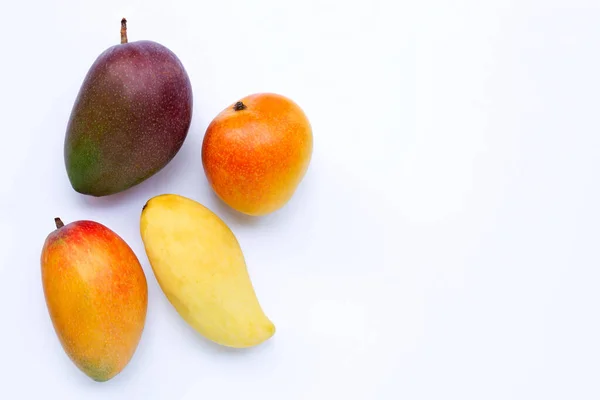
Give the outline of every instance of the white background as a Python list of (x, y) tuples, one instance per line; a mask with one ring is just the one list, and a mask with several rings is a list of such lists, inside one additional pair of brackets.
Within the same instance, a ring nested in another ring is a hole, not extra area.
[[(599, 399), (600, 366), (600, 211), (600, 4), (596, 1), (387, 1), (316, 0), (294, 1), (112, 1), (6, 1), (2, 3), (0, 82), (1, 181), (0, 284), (0, 399), (8, 399), (468, 399)], [(119, 42), (119, 19), (129, 18), (129, 40), (150, 39), (166, 45), (182, 59), (194, 86), (194, 118), (189, 135), (177, 158), (155, 177), (120, 195), (95, 200), (74, 193), (67, 180), (62, 153), (65, 128), (77, 91), (91, 63), (106, 48)], [(39, 255), (56, 215), (66, 222), (91, 218), (110, 227), (127, 240), (142, 262), (150, 285), (147, 325), (134, 359), (120, 375), (106, 383), (93, 382), (74, 367), (62, 350), (48, 318), (41, 285)], [(278, 330), (266, 344), (248, 351), (231, 351), (208, 343), (184, 324), (156, 285), (138, 234), (140, 208), (148, 198), (167, 191), (191, 197), (210, 207), (228, 223), (241, 242), (260, 301)], [(299, 102), (312, 122), (316, 144), (310, 169), (292, 201), (282, 211), (259, 219), (242, 217), (218, 202), (206, 182), (199, 153), (206, 125), (224, 107), (248, 93), (277, 91)]]

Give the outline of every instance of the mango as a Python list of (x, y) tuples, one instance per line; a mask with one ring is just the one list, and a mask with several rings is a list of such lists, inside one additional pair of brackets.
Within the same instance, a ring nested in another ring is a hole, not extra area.
[(84, 373), (95, 381), (102, 382), (110, 380), (124, 369), (135, 353), (144, 328), (147, 310), (148, 296), (146, 277), (137, 257), (127, 243), (113, 231), (98, 222), (86, 220), (75, 221), (65, 226), (60, 218), (56, 218), (56, 229), (47, 236), (41, 252), (41, 274), (45, 300), (53, 327), (64, 350), (73, 363)]
[(121, 43), (110, 47), (100, 54), (88, 71), (74, 103), (68, 123), (64, 143), (64, 160), (68, 178), (73, 189), (82, 194), (98, 197), (122, 192), (146, 180), (164, 168), (178, 153), (187, 136), (192, 117), (193, 97), (191, 83), (184, 67), (176, 55), (166, 47), (156, 42), (146, 40), (128, 42), (126, 20), (122, 19)]
[(311, 125), (306, 115), (297, 103), (285, 96), (273, 93), (257, 93), (245, 97), (231, 104), (216, 115), (206, 129), (201, 152), (204, 171), (210, 185), (217, 196), (230, 207), (242, 213), (254, 216), (262, 216), (279, 210), (291, 200), (307, 171), (311, 160), (313, 148), (313, 135)]
[(230, 228), (213, 212), (198, 202), (176, 194), (163, 194), (150, 199), (143, 208), (140, 221), (140, 232), (149, 261), (161, 289), (180, 316), (202, 336), (220, 345), (236, 348), (245, 348), (258, 345), (275, 335), (275, 327), (262, 309), (252, 284), (241, 247)]

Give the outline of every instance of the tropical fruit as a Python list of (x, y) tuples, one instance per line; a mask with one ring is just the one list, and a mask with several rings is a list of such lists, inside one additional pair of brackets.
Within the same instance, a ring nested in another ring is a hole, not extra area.
[(57, 218), (56, 229), (49, 234), (44, 243), (41, 256), (41, 270), (43, 289), (48, 311), (55, 331), (64, 350), (78, 368), (95, 381), (107, 381), (122, 371), (134, 355), (144, 328), (147, 310), (148, 297), (146, 277), (136, 255), (124, 240), (114, 232), (98, 222), (82, 220), (65, 225)]
[(252, 284), (240, 245), (230, 228), (214, 213), (196, 201), (174, 194), (164, 194), (152, 198), (145, 205), (141, 214), (140, 231), (147, 255), (159, 285), (167, 298), (182, 318), (198, 332), (209, 340), (228, 347), (243, 348), (258, 345), (274, 335), (275, 327), (262, 309)]
[(306, 173), (312, 156), (313, 144), (312, 128), (306, 115), (296, 103), (284, 96), (272, 93), (258, 93), (243, 98), (224, 109), (210, 122), (205, 134), (202, 147), (202, 161), (207, 180), (218, 197), (232, 208), (242, 213), (257, 216), (271, 213), (283, 207), (293, 196)]
[(193, 101), (191, 83), (184, 67), (175, 54), (165, 46), (149, 40), (128, 42), (126, 20), (122, 19), (121, 44), (114, 45), (102, 52), (90, 68), (80, 89), (71, 113), (67, 128), (64, 145), (64, 158), (68, 177), (74, 190), (85, 195), (104, 196), (118, 193), (144, 181), (165, 167), (176, 155), (186, 139), (191, 122)]

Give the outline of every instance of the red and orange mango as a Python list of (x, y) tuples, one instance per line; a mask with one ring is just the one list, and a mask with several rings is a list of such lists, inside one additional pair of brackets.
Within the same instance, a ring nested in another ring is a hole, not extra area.
[(146, 277), (136, 255), (124, 240), (109, 228), (97, 222), (83, 220), (64, 225), (57, 217), (56, 222), (57, 229), (47, 236), (41, 253), (41, 268), (43, 288), (47, 306), (54, 329), (64, 350), (76, 366), (93, 380), (101, 382), (109, 380), (122, 371), (132, 358), (140, 340), (146, 319), (148, 297)]
[(259, 216), (271, 213), (280, 209), (292, 198), (307, 171), (311, 160), (313, 148), (313, 135), (311, 125), (303, 110), (293, 101), (285, 96), (273, 93), (256, 93), (245, 97), (221, 111), (211, 122), (207, 128), (202, 145), (202, 161), (207, 180), (218, 197), (232, 208), (248, 215)]

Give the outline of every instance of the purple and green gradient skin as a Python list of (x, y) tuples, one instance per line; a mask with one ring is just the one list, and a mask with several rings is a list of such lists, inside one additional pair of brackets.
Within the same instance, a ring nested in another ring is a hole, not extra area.
[(191, 84), (183, 65), (174, 53), (164, 46), (152, 41), (139, 41), (115, 45), (104, 51), (95, 61), (86, 76), (72, 110), (67, 129), (64, 146), (64, 155), (67, 173), (73, 189), (79, 193), (99, 197), (121, 192), (144, 181), (162, 169), (173, 159), (184, 143), (191, 123), (193, 100)]

